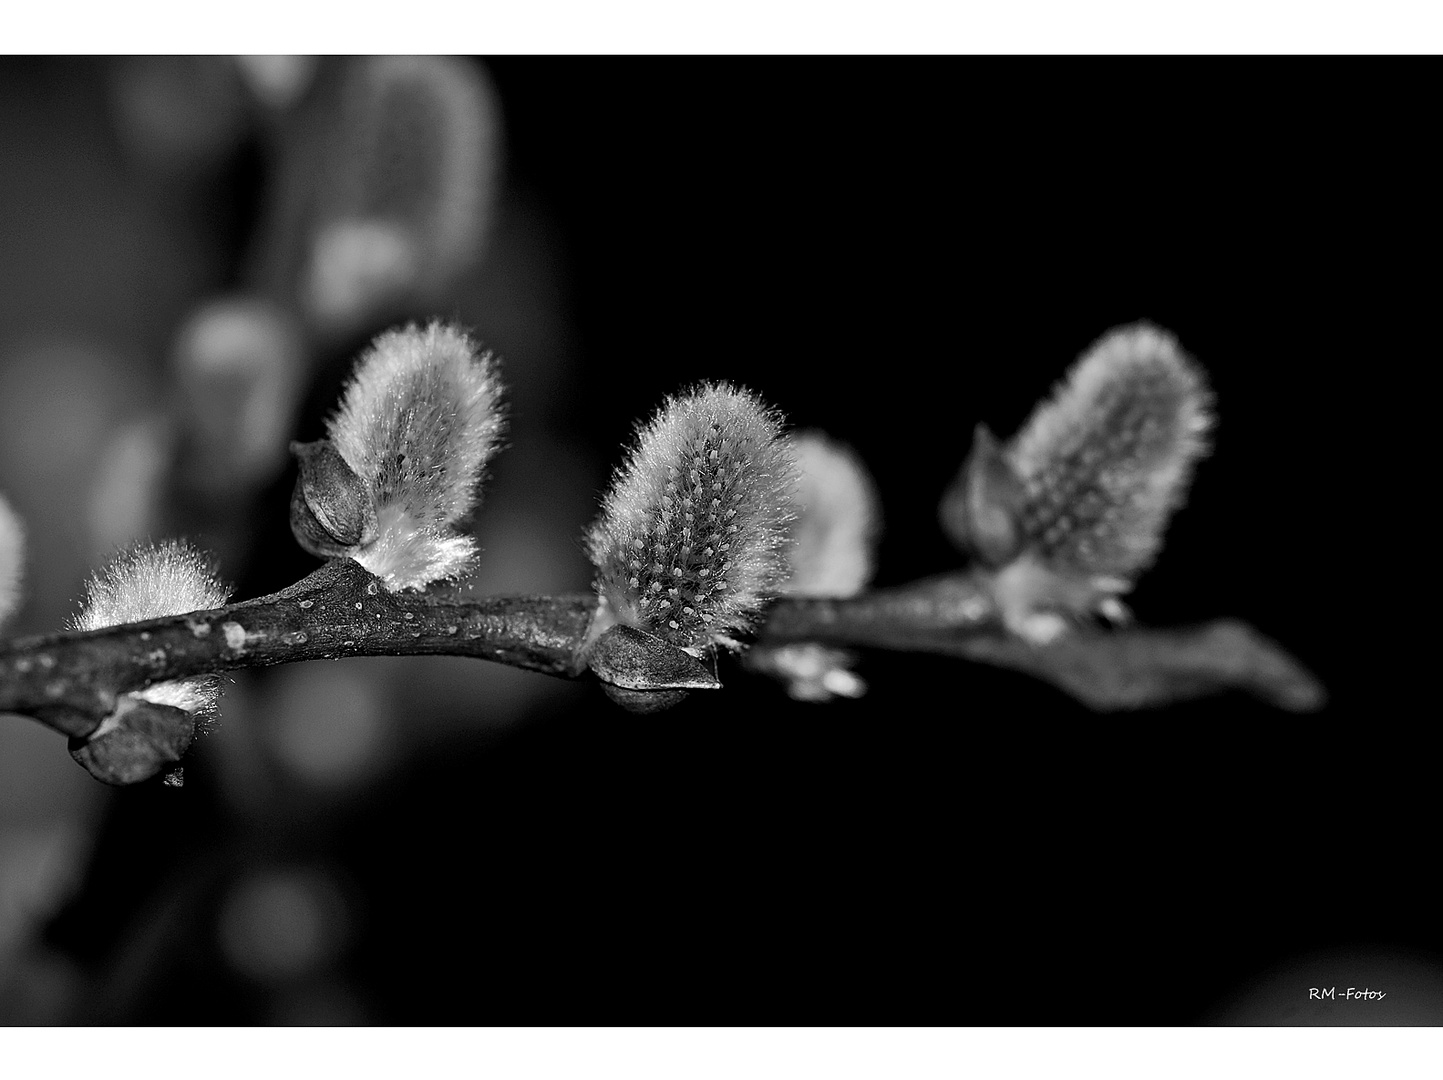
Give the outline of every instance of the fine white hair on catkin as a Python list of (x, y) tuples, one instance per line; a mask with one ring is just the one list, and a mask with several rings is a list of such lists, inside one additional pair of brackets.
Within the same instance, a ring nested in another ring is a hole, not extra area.
[(0, 495), (0, 624), (19, 606), (21, 585), (23, 576), (25, 532), (21, 523), (4, 498)]
[(127, 623), (215, 608), (225, 603), (230, 589), (216, 574), (208, 556), (183, 540), (167, 540), (159, 543), (140, 543), (121, 553), (102, 569), (93, 573), (86, 584), (86, 597), (74, 622), (74, 629), (86, 631)]
[(1162, 545), (1162, 534), (1173, 511), (1183, 504), (1196, 462), (1208, 452), (1212, 399), (1203, 372), (1168, 332), (1145, 322), (1112, 330), (1085, 352), (1047, 402), (1042, 403), (1010, 444), (1007, 456), (1027, 490), (1021, 524), (1028, 549), (1051, 567), (1127, 584), (1152, 564)]
[(339, 412), (327, 422), (330, 439), (346, 463), (368, 487), (376, 509), (379, 528), (377, 538), (352, 556), (393, 589), (416, 588), (463, 573), (475, 552), (475, 542), (452, 528), (476, 506), (485, 466), (499, 448), (504, 426), (498, 363), (492, 351), (479, 349), (462, 330), (435, 320), (423, 328), (413, 325), (381, 334), (362, 357), (345, 390)]
[(652, 632), (679, 647), (700, 651), (716, 643), (735, 645), (729, 636), (747, 630), (764, 601), (778, 593), (789, 572), (785, 553), (796, 476), (781, 416), (751, 391), (725, 383), (709, 383), (670, 398), (639, 430), (635, 444), (617, 473), (587, 540), (588, 552), (598, 572), (597, 588), (618, 621)]
[[(229, 595), (229, 587), (217, 576), (210, 557), (183, 540), (168, 540), (157, 543), (139, 543), (120, 553), (102, 569), (93, 573), (86, 584), (86, 595), (79, 613), (73, 620), (73, 629), (85, 631), (223, 606)], [(212, 675), (198, 678), (159, 683), (137, 692), (136, 696), (205, 716), (213, 712), (219, 695), (219, 683)]]

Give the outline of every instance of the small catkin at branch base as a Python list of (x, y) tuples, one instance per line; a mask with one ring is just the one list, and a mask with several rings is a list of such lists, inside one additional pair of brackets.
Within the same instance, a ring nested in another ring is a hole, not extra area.
[[(219, 681), (212, 672), (193, 677), (159, 681), (117, 696), (115, 707), (92, 733), (71, 738), (71, 756), (98, 779), (111, 784), (128, 784), (147, 779), (180, 759), (196, 733), (214, 722), (220, 690)], [(215, 574), (207, 556), (182, 542), (168, 541), (157, 545), (139, 544), (126, 551), (89, 579), (81, 612), (74, 621), (75, 630), (90, 631), (224, 604), (230, 590)]]
[(289, 587), (271, 595), (218, 608), (84, 632), (69, 632), (0, 642), (0, 710), (29, 715), (68, 735), (89, 735), (114, 708), (115, 696), (160, 682), (237, 669), (348, 656), (383, 655), (455, 655), (482, 658), (561, 677), (574, 677), (586, 669), (579, 656), (596, 605), (593, 594), (529, 597), (474, 597), (465, 587), (438, 585), (428, 592), (389, 593), (378, 579), (351, 559), (336, 559)]

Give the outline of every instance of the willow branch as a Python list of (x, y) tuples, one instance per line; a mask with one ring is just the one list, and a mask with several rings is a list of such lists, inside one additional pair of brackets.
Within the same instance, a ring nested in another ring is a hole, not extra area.
[(1291, 712), (1312, 712), (1324, 706), (1327, 694), (1320, 681), (1285, 649), (1241, 620), (1222, 619), (1195, 626), (1164, 629), (1140, 626), (1068, 634), (1041, 648), (1002, 630), (995, 606), (968, 573), (933, 578), (847, 600), (791, 600), (775, 606), (758, 639), (762, 646), (804, 641), (957, 657), (1025, 673), (1057, 687), (1095, 711), (1116, 711), (1159, 706), (1237, 689)]
[[(72, 737), (86, 737), (116, 708), (117, 696), (163, 681), (251, 667), (362, 655), (452, 655), (476, 657), (569, 679), (588, 673), (583, 651), (597, 603), (593, 593), (546, 596), (473, 596), (466, 587), (390, 593), (372, 575), (350, 559), (338, 559), (276, 594), (205, 611), (84, 632), (65, 632), (0, 643), (0, 711), (28, 715)], [(1235, 687), (1293, 712), (1320, 708), (1325, 694), (1317, 680), (1280, 647), (1241, 622), (1224, 620), (1192, 628), (1164, 630), (1143, 628), (1075, 633), (1041, 648), (1004, 633), (989, 597), (968, 574), (959, 572), (847, 599), (783, 598), (772, 605), (757, 635), (757, 648), (804, 642), (947, 655), (1016, 670), (1053, 684), (1093, 709), (1104, 711), (1160, 705)]]
[(27, 714), (71, 736), (86, 736), (114, 709), (116, 696), (161, 681), (244, 668), (347, 656), (443, 654), (478, 657), (559, 676), (574, 677), (585, 668), (577, 657), (595, 606), (594, 597), (582, 594), (552, 597), (471, 597), (464, 591), (391, 593), (356, 562), (335, 559), (292, 586), (267, 596), (210, 610), (83, 632), (67, 632), (0, 643), (0, 710)]

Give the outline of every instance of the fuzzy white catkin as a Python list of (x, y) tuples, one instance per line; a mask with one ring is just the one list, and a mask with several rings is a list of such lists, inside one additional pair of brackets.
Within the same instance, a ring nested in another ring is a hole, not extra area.
[(684, 649), (702, 652), (717, 643), (734, 646), (731, 635), (747, 630), (763, 602), (776, 594), (789, 573), (785, 553), (796, 473), (779, 415), (751, 391), (725, 383), (707, 384), (671, 398), (639, 429), (635, 445), (616, 475), (588, 537), (588, 552), (598, 572), (597, 589), (615, 620), (651, 632)]
[(1143, 322), (1109, 332), (1081, 357), (1050, 400), (1040, 405), (1010, 445), (1010, 458), (1028, 493), (1023, 528), (1030, 545), (1041, 550), (1049, 562), (1100, 576), (1132, 580), (1152, 563), (1162, 545), (1162, 534), (1173, 511), (1183, 503), (1196, 462), (1208, 451), (1206, 436), (1212, 424), (1211, 397), (1200, 369), (1181, 349), (1174, 335)]
[[(156, 544), (140, 543), (117, 555), (108, 565), (92, 574), (86, 585), (86, 596), (72, 625), (75, 630), (85, 631), (218, 607), (226, 602), (230, 589), (213, 571), (209, 557), (183, 540), (167, 540)], [(203, 715), (213, 711), (220, 691), (213, 676), (153, 684), (135, 696)]]
[(11, 509), (4, 497), (0, 495), (0, 624), (19, 606), (24, 554), (24, 529), (19, 519)]
[(1037, 642), (1055, 637), (1065, 625), (1057, 612), (1101, 611), (1117, 617), (1124, 611), (1117, 600), (1156, 559), (1169, 518), (1183, 502), (1197, 461), (1208, 452), (1212, 399), (1203, 373), (1170, 333), (1144, 322), (1108, 332), (1081, 357), (1048, 401), (1042, 403), (1007, 447), (1006, 458), (1026, 491), (1018, 523), (1023, 537), (1019, 555), (992, 575), (993, 592), (1008, 626)]
[(348, 466), (368, 488), (377, 513), (378, 536), (350, 555), (393, 590), (423, 587), (431, 582), (457, 577), (468, 568), (476, 549), (472, 537), (459, 534), (454, 526), (476, 506), (485, 465), (499, 448), (504, 426), (498, 365), (492, 352), (480, 350), (459, 328), (436, 321), (422, 328), (413, 325), (381, 334), (361, 359), (345, 390), (339, 412), (327, 422), (330, 439)]

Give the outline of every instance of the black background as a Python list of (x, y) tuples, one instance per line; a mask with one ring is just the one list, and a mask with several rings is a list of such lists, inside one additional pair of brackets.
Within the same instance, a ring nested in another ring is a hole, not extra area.
[[(380, 1023), (1192, 1025), (1269, 964), (1304, 949), (1373, 941), (1428, 958), (1442, 950), (1432, 874), (1437, 805), (1424, 615), (1433, 606), (1432, 454), (1412, 447), (1436, 347), (1421, 325), (1436, 302), (1436, 225), (1423, 162), (1436, 74), (1423, 64), (1261, 60), (505, 58), (487, 62), (506, 109), (509, 182), (550, 207), (584, 362), (575, 384), (556, 389), (567, 424), (604, 461), (616, 461), (634, 423), (668, 393), (700, 378), (728, 378), (758, 389), (801, 427), (820, 426), (856, 447), (876, 477), (886, 517), (877, 584), (900, 583), (960, 564), (936, 524), (936, 501), (960, 463), (977, 420), (1010, 434), (1078, 354), (1109, 328), (1145, 317), (1172, 330), (1208, 372), (1217, 397), (1216, 447), (1132, 604), (1143, 622), (1164, 625), (1235, 615), (1282, 642), (1328, 685), (1328, 708), (1298, 717), (1235, 694), (1128, 715), (1096, 715), (1023, 676), (927, 657), (868, 654), (866, 699), (808, 708), (734, 669), (724, 690), (655, 717), (629, 717), (600, 698), (417, 768), (310, 828), (315, 848), (346, 867), (367, 898), (366, 930), (345, 961)], [(220, 975), (196, 933), (108, 1014), (124, 1022), (252, 1022), (265, 1015), (253, 991)], [(144, 903), (134, 852), (107, 867), (102, 847), (87, 898), (51, 926), (52, 942), (95, 964), (110, 946), (94, 912), (108, 903)], [(110, 833), (164, 828), (184, 851), (225, 849), (203, 809), (177, 822), (172, 791), (119, 792)], [(186, 797), (203, 806), (205, 763), (188, 767)]]

